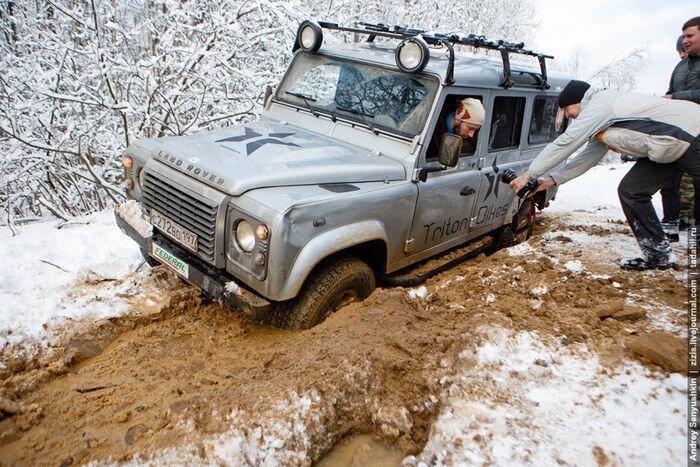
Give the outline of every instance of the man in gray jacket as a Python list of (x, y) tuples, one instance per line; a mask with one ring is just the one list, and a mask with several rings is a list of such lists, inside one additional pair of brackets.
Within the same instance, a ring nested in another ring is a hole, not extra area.
[[(670, 258), (671, 249), (651, 202), (651, 197), (673, 176), (680, 170), (690, 173), (696, 183), (700, 183), (700, 105), (687, 101), (666, 99), (633, 93), (592, 89), (587, 82), (572, 80), (562, 91), (559, 97), (560, 116), (574, 120), (564, 133), (546, 147), (532, 162), (526, 173), (511, 182), (510, 186), (517, 192), (531, 180), (549, 174), (541, 182), (539, 189), (564, 183), (582, 174), (600, 162), (609, 149), (636, 157), (637, 161), (620, 183), (618, 189), (623, 211), (643, 253), (643, 257), (625, 260), (620, 263), (622, 268), (631, 270), (664, 269), (675, 267)], [(567, 161), (564, 167), (548, 173), (587, 143), (586, 148)]]

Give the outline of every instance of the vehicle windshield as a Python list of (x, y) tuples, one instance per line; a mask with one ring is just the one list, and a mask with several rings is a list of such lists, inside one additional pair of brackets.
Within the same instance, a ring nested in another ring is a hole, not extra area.
[(342, 61), (336, 58), (313, 54), (300, 53), (295, 58), (277, 91), (277, 99), (308, 108), (313, 112), (319, 112), (358, 121), (372, 129), (381, 129), (412, 137), (421, 132), (424, 126), (439, 85), (438, 80), (354, 62)]

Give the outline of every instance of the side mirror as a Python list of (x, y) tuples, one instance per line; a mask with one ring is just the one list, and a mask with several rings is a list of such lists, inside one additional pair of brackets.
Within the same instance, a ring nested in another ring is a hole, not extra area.
[(447, 133), (443, 134), (440, 146), (438, 159), (440, 163), (448, 167), (455, 167), (458, 163), (463, 143), (462, 137), (454, 134)]

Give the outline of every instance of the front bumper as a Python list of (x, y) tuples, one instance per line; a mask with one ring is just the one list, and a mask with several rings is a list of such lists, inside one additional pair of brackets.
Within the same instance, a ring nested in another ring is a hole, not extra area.
[[(119, 209), (115, 208), (116, 223), (123, 232), (138, 244), (144, 256), (148, 255), (175, 271), (183, 279), (204, 291), (209, 295), (230, 307), (241, 311), (253, 320), (265, 321), (273, 307), (271, 302), (232, 280), (219, 270), (208, 265), (192, 255), (155, 230), (152, 235), (145, 237), (123, 217)], [(178, 270), (160, 256), (153, 254), (155, 244), (162, 250), (165, 250), (185, 263), (185, 267)]]

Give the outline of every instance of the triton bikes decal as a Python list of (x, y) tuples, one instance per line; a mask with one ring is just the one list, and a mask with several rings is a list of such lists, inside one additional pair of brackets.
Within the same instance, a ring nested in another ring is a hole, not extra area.
[[(467, 231), (470, 225), (470, 218), (466, 217), (454, 220), (450, 217), (439, 225), (434, 222), (423, 225), (425, 232), (424, 243), (428, 244), (459, 233)], [(475, 217), (471, 219), (471, 227), (475, 227), (485, 223), (492, 222), (506, 214), (510, 205), (510, 201), (500, 206), (481, 206), (478, 210)]]
[[(217, 143), (236, 142), (241, 142), (256, 139), (255, 141), (248, 142), (246, 145), (246, 156), (249, 156), (262, 147), (267, 144), (285, 145), (286, 146), (301, 147), (294, 143), (283, 141), (280, 139), (295, 135), (295, 133), (270, 133), (267, 135), (263, 135), (245, 126), (243, 135), (226, 138), (214, 141)], [(225, 145), (223, 146), (231, 149), (233, 149)]]

